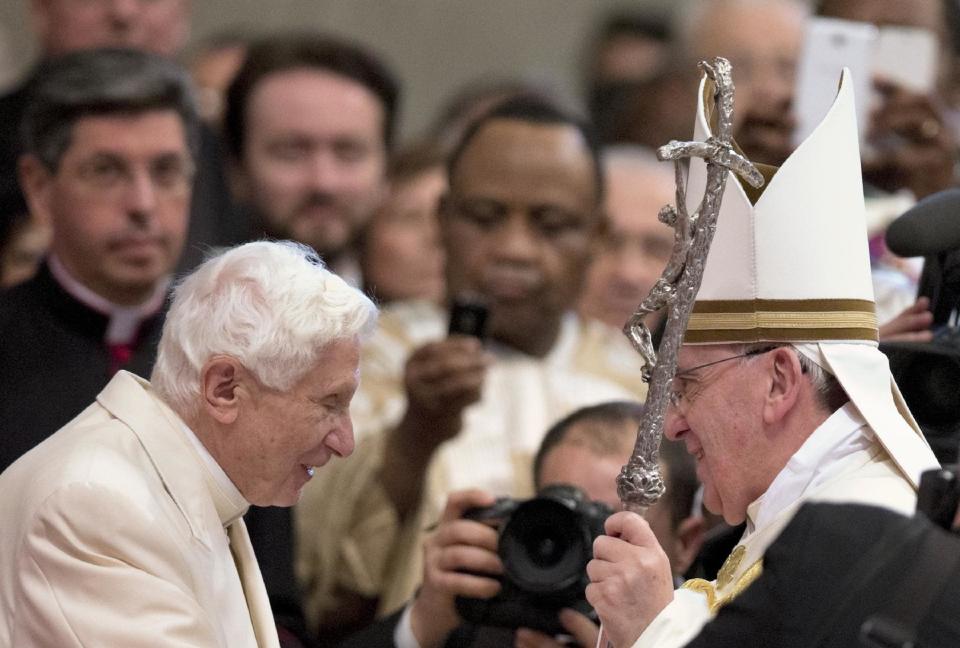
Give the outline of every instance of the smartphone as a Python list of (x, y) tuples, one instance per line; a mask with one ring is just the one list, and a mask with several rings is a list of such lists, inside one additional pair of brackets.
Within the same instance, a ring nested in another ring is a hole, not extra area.
[(864, 140), (864, 134), (869, 124), (869, 114), (880, 101), (873, 84), (875, 79), (886, 80), (918, 93), (930, 93), (935, 87), (938, 54), (936, 37), (931, 31), (918, 28), (895, 26), (877, 27), (871, 24), (824, 17), (811, 17), (808, 21), (797, 76), (794, 105), (797, 124), (795, 144), (802, 142), (822, 120), (834, 99), (841, 71), (845, 67), (849, 69), (853, 80), (856, 111), (862, 152), (868, 155), (870, 148)]
[(485, 339), (488, 314), (488, 308), (481, 300), (470, 297), (455, 297), (451, 305), (448, 331), (449, 335), (466, 335), (475, 337), (481, 340)]
[(858, 125), (861, 135), (867, 127), (873, 72), (873, 53), (880, 29), (871, 24), (821, 17), (812, 17), (808, 20), (798, 68), (794, 100), (794, 110), (798, 125), (794, 134), (796, 146), (808, 137), (822, 120), (834, 101), (843, 68), (847, 67), (851, 71)]

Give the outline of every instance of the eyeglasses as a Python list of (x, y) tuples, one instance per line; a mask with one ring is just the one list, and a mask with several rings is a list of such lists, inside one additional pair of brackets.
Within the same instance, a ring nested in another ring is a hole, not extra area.
[[(770, 352), (780, 346), (771, 346), (757, 349), (740, 354), (731, 356), (699, 365), (679, 371), (675, 375), (674, 380), (683, 379), (693, 373), (702, 369), (737, 359), (761, 355)], [(692, 397), (687, 394), (685, 389), (679, 389), (675, 387), (671, 390), (669, 397), (669, 404), (673, 407), (682, 412), (692, 403)], [(702, 394), (703, 389), (699, 390)]]
[[(77, 177), (92, 190), (108, 198), (113, 198), (136, 183), (137, 170), (135, 165), (128, 160), (114, 156), (98, 156), (81, 164), (77, 171)], [(175, 196), (184, 195), (190, 188), (196, 170), (191, 159), (178, 155), (163, 155), (147, 163), (145, 170), (152, 186), (158, 193)]]

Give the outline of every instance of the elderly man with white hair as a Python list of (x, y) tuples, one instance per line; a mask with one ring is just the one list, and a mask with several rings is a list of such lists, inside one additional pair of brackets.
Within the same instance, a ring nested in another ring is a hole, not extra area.
[(120, 371), (84, 412), (0, 474), (0, 646), (136, 646), (275, 647), (279, 642), (263, 582), (241, 517), (250, 505), (292, 506), (318, 466), (354, 450), (349, 405), (359, 382), (359, 344), (376, 322), (376, 309), (368, 299), (325, 268), (313, 250), (290, 242), (256, 242), (237, 247), (208, 260), (178, 286), (164, 328), (151, 381)]

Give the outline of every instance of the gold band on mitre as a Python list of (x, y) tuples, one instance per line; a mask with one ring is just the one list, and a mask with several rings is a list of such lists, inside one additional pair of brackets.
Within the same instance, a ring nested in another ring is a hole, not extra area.
[(775, 341), (863, 340), (877, 342), (878, 330), (874, 301), (850, 299), (775, 300), (755, 299), (751, 300), (696, 300), (687, 328), (685, 343), (691, 344)]

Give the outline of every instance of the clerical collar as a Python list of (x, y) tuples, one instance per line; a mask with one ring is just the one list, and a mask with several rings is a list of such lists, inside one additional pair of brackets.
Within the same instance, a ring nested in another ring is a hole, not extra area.
[(181, 422), (183, 431), (198, 453), (209, 475), (213, 482), (213, 486), (219, 489), (224, 498), (214, 497), (220, 519), (225, 528), (245, 514), (250, 505), (236, 486), (192, 430), (186, 424)]
[(108, 321), (104, 340), (108, 345), (117, 344), (131, 344), (135, 342), (141, 322), (153, 316), (160, 311), (166, 298), (170, 277), (165, 277), (159, 281), (152, 295), (144, 303), (132, 307), (116, 305), (92, 291), (71, 275), (64, 265), (56, 256), (51, 254), (47, 261), (51, 274), (60, 286), (75, 299), (89, 308), (107, 317)]
[(747, 507), (747, 534), (758, 528), (763, 528), (780, 513), (801, 498), (803, 494), (830, 479), (846, 468), (845, 459), (858, 452), (869, 448), (874, 442), (874, 435), (853, 403), (849, 402), (834, 413), (812, 433), (779, 473), (762, 496)]

